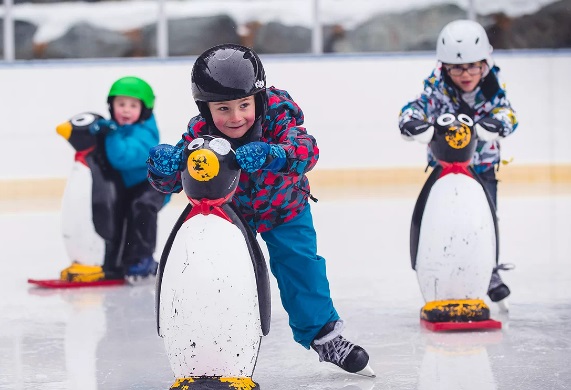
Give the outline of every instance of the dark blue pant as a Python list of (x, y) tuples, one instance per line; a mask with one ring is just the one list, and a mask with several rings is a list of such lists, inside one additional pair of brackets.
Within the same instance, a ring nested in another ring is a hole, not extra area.
[(270, 268), (277, 281), (283, 306), (289, 316), (289, 324), (293, 332), (294, 339), (308, 350), (311, 343), (317, 334), (326, 323), (340, 319), (330, 296), (329, 284), (326, 274), (326, 260), (317, 254), (316, 232), (314, 228), (309, 203), (304, 211), (293, 220), (261, 234), (268, 247)]
[(118, 198), (112, 211), (115, 226), (113, 236), (105, 238), (105, 255), (103, 269), (108, 275), (122, 276), (127, 268), (145, 258), (153, 256), (156, 246), (158, 213), (165, 203), (166, 195), (155, 190), (147, 180), (130, 188), (119, 187)]
[(496, 209), (497, 209), (497, 184), (498, 182), (496, 178), (495, 169), (493, 168), (478, 174), (478, 175), (484, 186), (484, 187), (488, 192), (491, 198)]

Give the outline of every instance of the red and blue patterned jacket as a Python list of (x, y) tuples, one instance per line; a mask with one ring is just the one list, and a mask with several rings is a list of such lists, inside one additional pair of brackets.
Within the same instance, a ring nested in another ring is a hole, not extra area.
[[(285, 150), (287, 158), (286, 164), (277, 174), (264, 170), (248, 173), (242, 171), (237, 189), (232, 201), (240, 210), (254, 231), (265, 232), (294, 218), (302, 212), (307, 204), (310, 191), (309, 182), (305, 174), (315, 166), (320, 155), (315, 138), (307, 133), (306, 129), (301, 126), (304, 121), (303, 112), (286, 91), (271, 87), (266, 90), (268, 101), (268, 107), (265, 119), (262, 123), (262, 133), (260, 141), (270, 143), (278, 144)], [(208, 133), (205, 120), (199, 115), (190, 120), (187, 131), (176, 145), (177, 148), (185, 148), (194, 139)], [(180, 172), (162, 179), (149, 173), (149, 180), (156, 189), (165, 193), (180, 192), (182, 188)]]

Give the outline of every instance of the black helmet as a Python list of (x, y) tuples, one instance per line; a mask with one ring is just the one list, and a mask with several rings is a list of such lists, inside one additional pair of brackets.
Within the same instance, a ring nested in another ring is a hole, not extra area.
[(211, 122), (211, 116), (207, 106), (207, 102), (225, 101), (238, 99), (254, 95), (256, 103), (256, 119), (265, 116), (267, 101), (265, 92), (266, 84), (266, 78), (263, 66), (257, 54), (252, 50), (241, 45), (228, 43), (215, 46), (207, 50), (198, 57), (194, 64), (192, 71), (192, 94), (201, 114), (206, 120)]

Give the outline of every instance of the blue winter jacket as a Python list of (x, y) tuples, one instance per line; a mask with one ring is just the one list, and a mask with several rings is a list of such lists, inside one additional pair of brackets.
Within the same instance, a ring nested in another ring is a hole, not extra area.
[(132, 187), (142, 182), (147, 180), (147, 168), (146, 161), (151, 147), (158, 145), (159, 141), (159, 133), (154, 115), (151, 115), (149, 119), (143, 122), (139, 122), (130, 125), (118, 126), (117, 130), (108, 133), (105, 140), (105, 144), (107, 157), (112, 167), (120, 172), (124, 183), (127, 188)]

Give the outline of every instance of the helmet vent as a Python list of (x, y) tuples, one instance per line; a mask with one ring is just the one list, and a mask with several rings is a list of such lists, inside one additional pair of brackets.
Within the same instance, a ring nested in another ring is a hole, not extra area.
[(478, 44), (480, 38), (478, 36), (475, 41), (475, 44)]
[(459, 43), (461, 43), (463, 41), (461, 40), (455, 40)]

